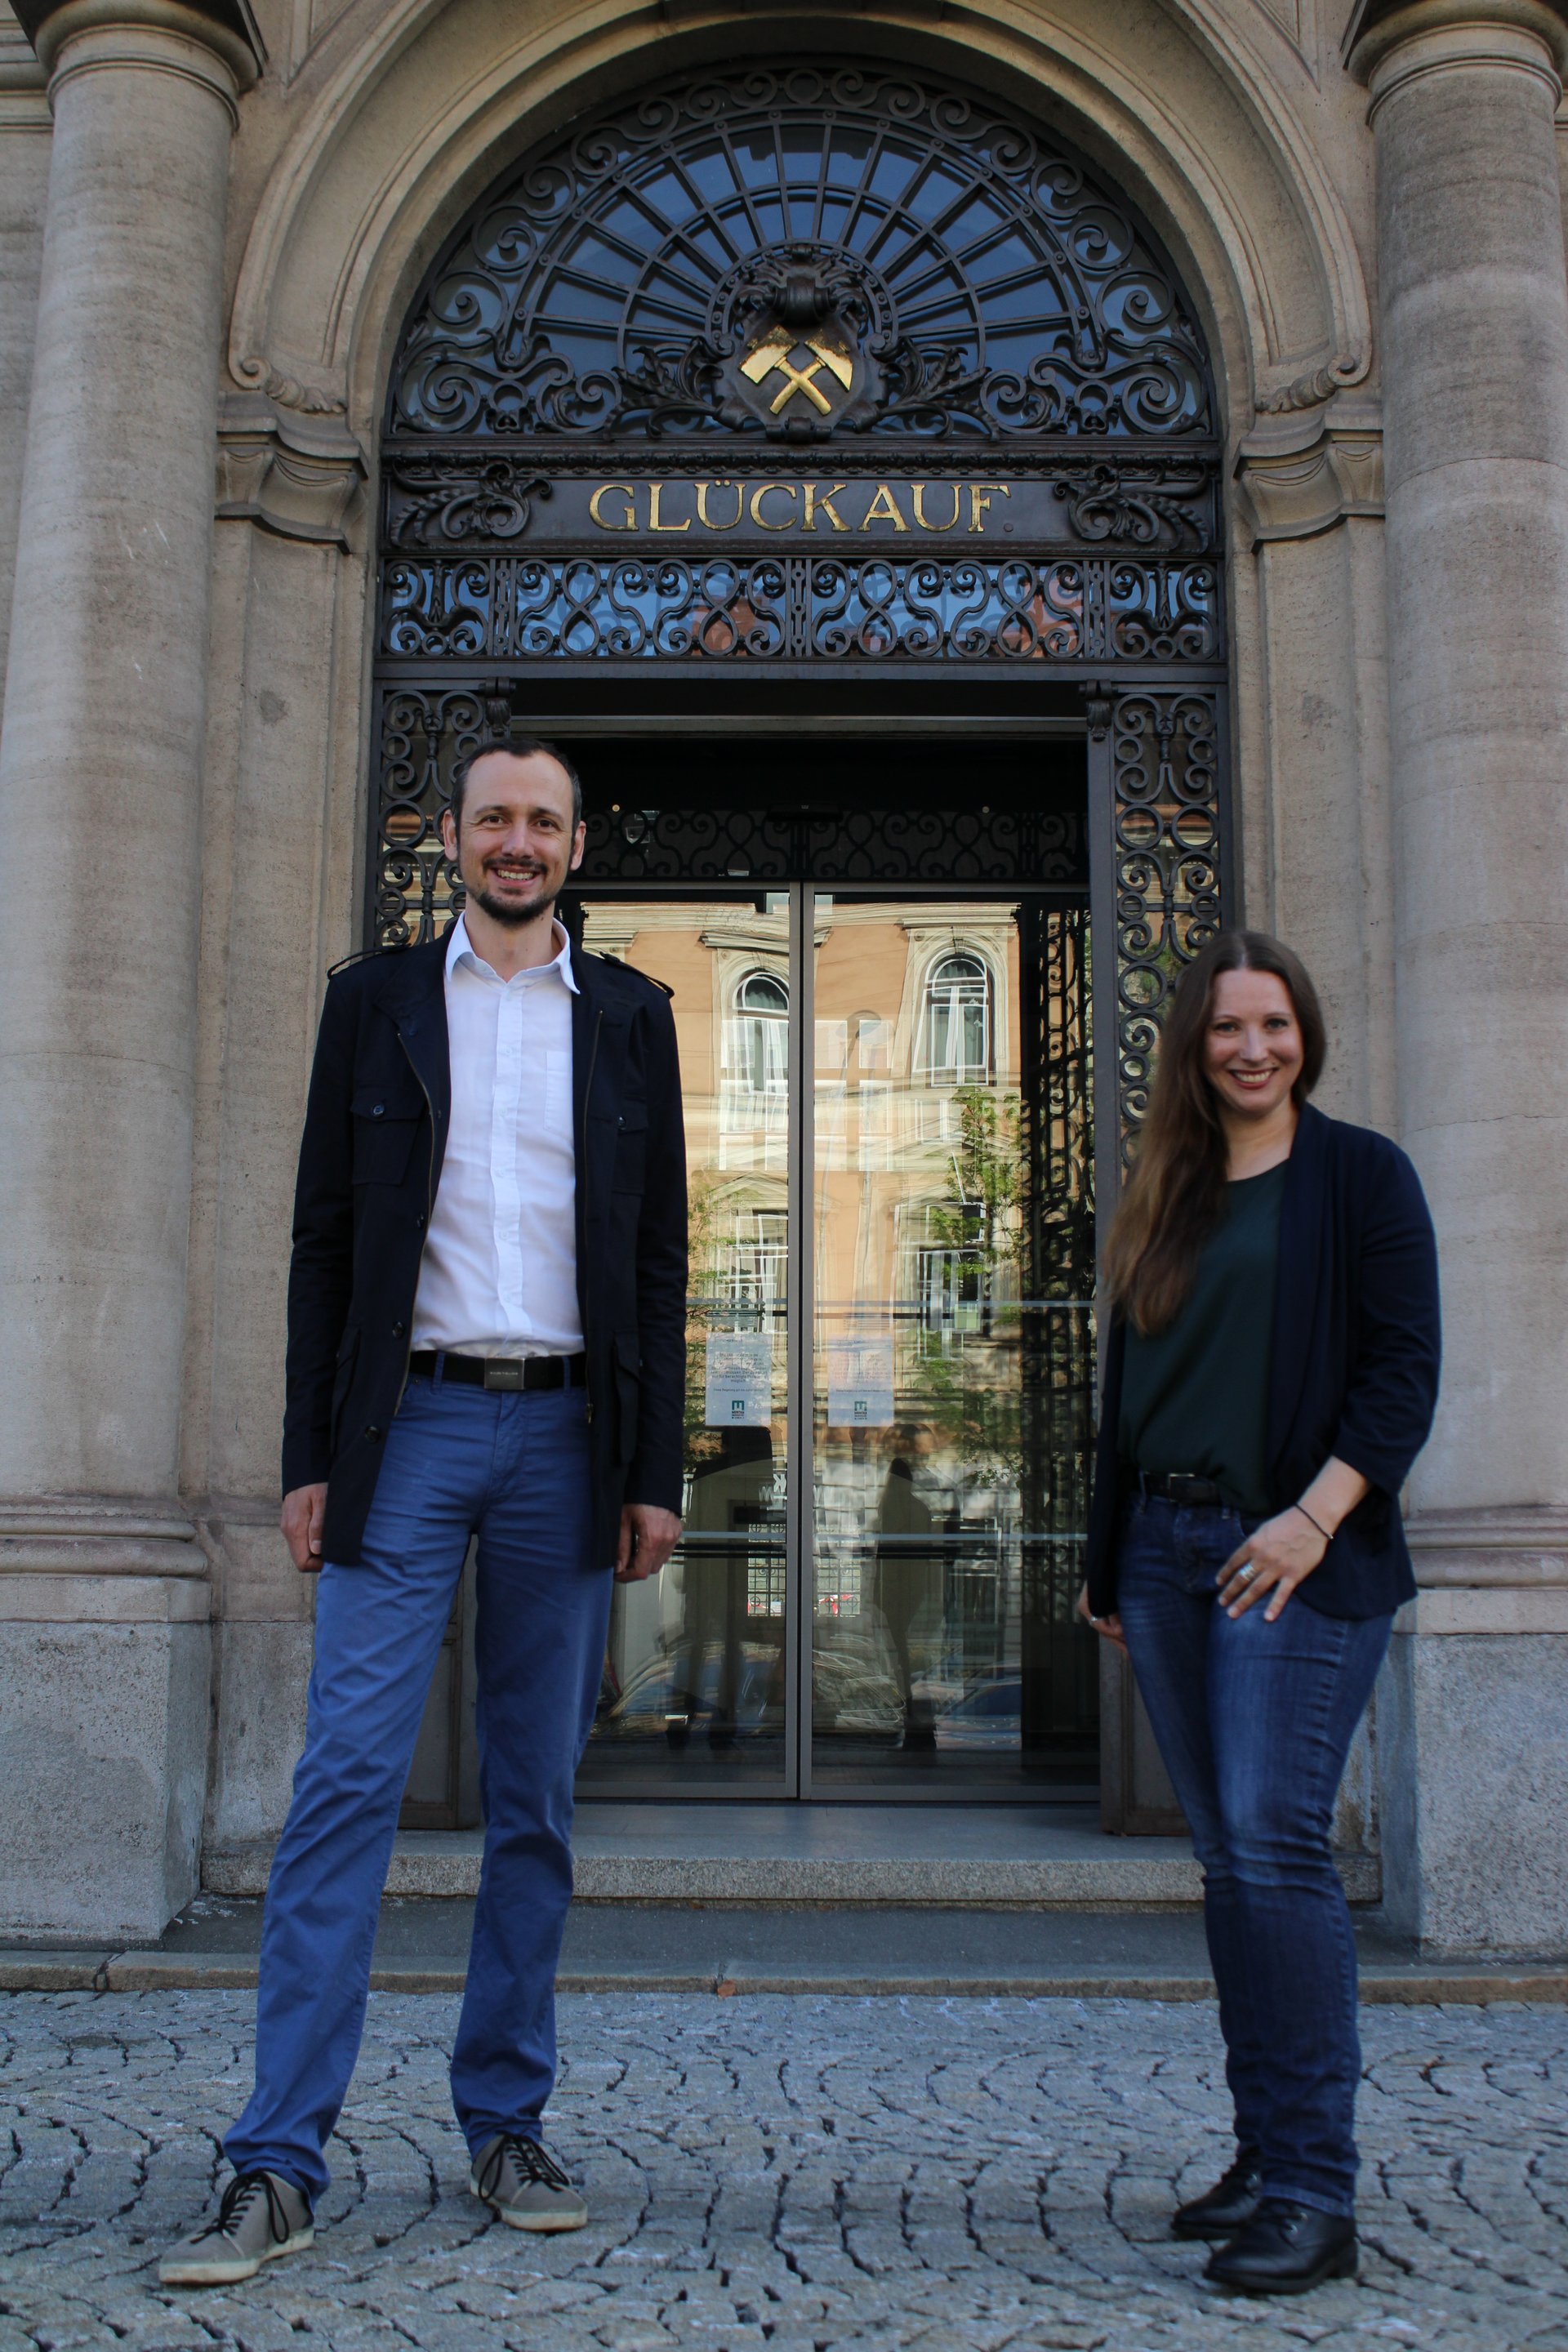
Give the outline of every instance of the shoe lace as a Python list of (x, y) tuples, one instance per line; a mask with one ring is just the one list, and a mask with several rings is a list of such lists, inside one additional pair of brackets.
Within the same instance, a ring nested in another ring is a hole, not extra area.
[(479, 2187), (484, 2193), (493, 2189), (499, 2180), (504, 2161), (509, 2155), (527, 2181), (563, 2190), (571, 2188), (570, 2177), (539, 2142), (517, 2134), (502, 2133), (487, 2158), (480, 2175)]
[(268, 2229), (273, 2239), (280, 2242), (290, 2235), (291, 2225), (275, 2181), (264, 2170), (236, 2176), (224, 2190), (215, 2220), (196, 2234), (197, 2240), (227, 2235), (246, 2218), (258, 2198), (266, 2198)]

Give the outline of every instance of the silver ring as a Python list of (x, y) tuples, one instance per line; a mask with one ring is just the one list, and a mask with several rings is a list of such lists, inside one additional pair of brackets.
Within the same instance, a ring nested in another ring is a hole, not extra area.
[(1237, 1572), (1240, 1580), (1246, 1583), (1250, 1583), (1257, 1572), (1255, 1565), (1249, 1561), (1242, 1566)]

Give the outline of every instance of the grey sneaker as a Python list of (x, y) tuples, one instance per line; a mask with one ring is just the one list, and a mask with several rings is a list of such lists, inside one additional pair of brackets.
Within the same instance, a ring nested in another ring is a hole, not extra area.
[(163, 2285), (204, 2286), (232, 2284), (253, 2276), (266, 2262), (310, 2247), (314, 2237), (311, 2209), (304, 2194), (280, 2175), (264, 2170), (235, 2176), (225, 2190), (215, 2220), (171, 2249), (160, 2261), (159, 2278)]
[(558, 2163), (537, 2142), (512, 2133), (494, 2135), (479, 2151), (470, 2171), (469, 2185), (473, 2193), (491, 2207), (510, 2227), (534, 2232), (569, 2231), (582, 2228), (589, 2219), (586, 2203)]

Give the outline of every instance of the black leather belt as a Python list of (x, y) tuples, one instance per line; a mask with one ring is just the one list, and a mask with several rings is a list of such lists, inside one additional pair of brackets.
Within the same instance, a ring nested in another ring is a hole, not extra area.
[(585, 1355), (515, 1358), (487, 1358), (423, 1349), (410, 1354), (409, 1373), (434, 1377), (439, 1364), (441, 1380), (495, 1391), (531, 1392), (585, 1385)]
[(1227, 1499), (1214, 1481), (1189, 1474), (1149, 1474), (1140, 1472), (1138, 1475), (1139, 1489), (1144, 1496), (1155, 1496), (1185, 1506), (1226, 1506)]

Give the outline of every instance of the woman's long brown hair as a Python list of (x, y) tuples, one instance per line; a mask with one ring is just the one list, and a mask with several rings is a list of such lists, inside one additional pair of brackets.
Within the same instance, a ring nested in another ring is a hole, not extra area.
[(1317, 992), (1302, 962), (1290, 950), (1268, 935), (1248, 930), (1223, 932), (1195, 957), (1178, 981), (1165, 1023), (1148, 1113), (1132, 1171), (1110, 1231), (1104, 1263), (1105, 1285), (1111, 1300), (1141, 1333), (1156, 1333), (1169, 1325), (1189, 1293), (1202, 1246), (1218, 1221), (1227, 1179), (1227, 1148), (1214, 1092), (1205, 1071), (1205, 1047), (1214, 986), (1221, 973), (1246, 970), (1270, 973), (1280, 979), (1292, 1003), (1303, 1042), (1303, 1064), (1291, 1094), (1299, 1106), (1312, 1092), (1322, 1069), (1327, 1040)]

